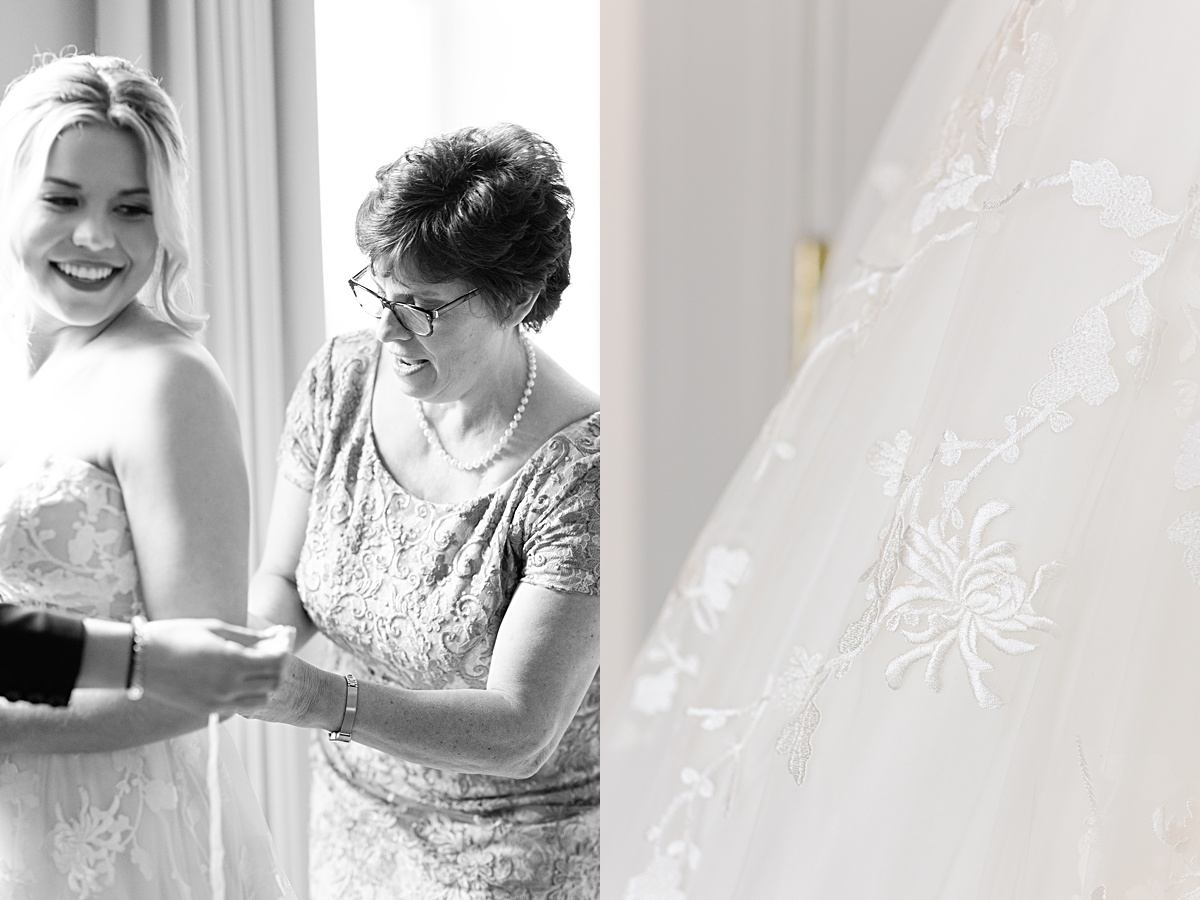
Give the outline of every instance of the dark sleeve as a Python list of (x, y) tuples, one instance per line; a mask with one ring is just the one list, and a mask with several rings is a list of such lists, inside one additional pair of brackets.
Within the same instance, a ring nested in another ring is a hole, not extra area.
[(0, 603), (0, 692), (7, 700), (21, 700), (58, 706), (66, 705), (80, 670), (86, 632), (82, 620), (75, 617)]

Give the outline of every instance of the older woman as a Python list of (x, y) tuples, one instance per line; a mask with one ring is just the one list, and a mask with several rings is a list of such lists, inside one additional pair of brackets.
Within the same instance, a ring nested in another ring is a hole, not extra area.
[(321, 631), (336, 647), (328, 671), (291, 657), (280, 689), (256, 716), (331, 732), (314, 745), (312, 888), (316, 898), (591, 898), (598, 894), (599, 400), (532, 343), (528, 335), (552, 315), (569, 280), (571, 198), (554, 147), (520, 127), (503, 126), (436, 137), (383, 169), (357, 215), (357, 240), (370, 262), (350, 280), (354, 297), (378, 322), (376, 329), (332, 338), (311, 361), (289, 405), (266, 552), (251, 589), (252, 612), (276, 623), (296, 625), (301, 641)]

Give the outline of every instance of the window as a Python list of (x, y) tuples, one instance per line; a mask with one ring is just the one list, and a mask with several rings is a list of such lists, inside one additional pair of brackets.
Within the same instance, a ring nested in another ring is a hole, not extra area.
[(576, 203), (573, 231), (572, 283), (559, 310), (536, 340), (582, 383), (599, 390), (599, 0), (315, 0), (323, 258), (328, 334), (366, 326), (345, 282), (363, 263), (354, 241), (353, 222), (360, 201), (374, 183), (374, 170), (430, 136), (470, 125), (516, 122), (549, 139), (559, 150)]

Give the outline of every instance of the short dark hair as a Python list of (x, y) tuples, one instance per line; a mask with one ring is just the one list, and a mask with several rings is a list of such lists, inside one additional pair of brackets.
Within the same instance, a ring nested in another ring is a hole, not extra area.
[(533, 293), (538, 295), (523, 324), (536, 331), (558, 307), (570, 277), (572, 195), (562, 179), (562, 161), (552, 144), (521, 126), (504, 124), (490, 127), (473, 127), (432, 138), (376, 172), (376, 186), (361, 203), (356, 219), (356, 244), (371, 260), (377, 275), (404, 269), (429, 282), (460, 279), (479, 289), (498, 319), (504, 319)]

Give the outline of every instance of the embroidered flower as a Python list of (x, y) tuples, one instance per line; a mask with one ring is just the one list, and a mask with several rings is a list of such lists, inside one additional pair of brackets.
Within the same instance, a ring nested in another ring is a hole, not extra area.
[(31, 809), (39, 805), (37, 791), (40, 781), (36, 774), (32, 771), (23, 772), (14, 764), (6, 761), (0, 764), (0, 802), (9, 803), (19, 807), (23, 805)]
[(911, 225), (911, 231), (915, 234), (925, 229), (943, 212), (967, 208), (976, 190), (992, 178), (988, 173), (980, 174), (975, 172), (975, 159), (965, 154), (951, 161), (945, 173), (918, 202)]
[(979, 655), (980, 637), (1011, 656), (1035, 650), (1036, 644), (1016, 637), (1032, 630), (1048, 631), (1054, 623), (1035, 612), (1031, 603), (1045, 577), (1058, 566), (1054, 562), (1039, 567), (1031, 587), (1020, 575), (1012, 544), (1005, 541), (983, 544), (983, 533), (990, 522), (1010, 508), (1003, 501), (992, 501), (979, 508), (972, 523), (965, 554), (958, 538), (944, 539), (937, 518), (925, 528), (913, 524), (907, 532), (901, 552), (901, 563), (920, 578), (916, 583), (894, 587), (886, 597), (882, 615), (889, 629), (898, 631), (917, 647), (891, 661), (885, 673), (888, 685), (897, 689), (907, 669), (920, 659), (929, 658), (925, 681), (933, 691), (941, 689), (942, 667), (950, 650), (957, 647), (965, 665), (976, 699), (983, 708), (998, 708), (1004, 701), (984, 683), (982, 675), (994, 667)]
[(1033, 124), (1039, 118), (1049, 99), (1053, 83), (1050, 77), (1050, 72), (1057, 62), (1057, 51), (1051, 38), (1043, 32), (1033, 32), (1024, 42), (1022, 53), (1024, 70), (1009, 72), (1005, 80), (1004, 95), (996, 112), (996, 130), (998, 134), (1015, 124)]
[(631, 704), (634, 710), (646, 714), (653, 714), (665, 711), (670, 708), (678, 686), (678, 668), (672, 667), (662, 671), (640, 676), (635, 682)]
[(631, 703), (633, 709), (646, 714), (652, 714), (669, 710), (678, 689), (678, 676), (682, 674), (695, 675), (699, 669), (699, 658), (695, 655), (681, 656), (675, 642), (661, 634), (649, 644), (646, 653), (647, 662), (668, 664), (666, 669), (642, 675), (635, 681)]
[(900, 430), (891, 442), (879, 440), (868, 450), (867, 461), (872, 471), (885, 478), (883, 492), (885, 496), (892, 497), (897, 495), (907, 460), (913, 444), (913, 436), (905, 430)]
[(690, 586), (683, 588), (682, 594), (689, 601), (697, 628), (706, 633), (712, 633), (717, 629), (719, 622), (718, 616), (727, 610), (734, 594), (734, 589), (745, 580), (749, 569), (749, 555), (745, 550), (715, 545), (707, 552), (699, 579)]
[(124, 749), (113, 752), (112, 761), (117, 772), (140, 778), (144, 772), (145, 760), (145, 755), (137, 750), (131, 749)]
[(1168, 815), (1165, 804), (1154, 809), (1150, 823), (1155, 836), (1169, 854), (1160, 858), (1156, 873), (1147, 881), (1135, 887), (1124, 895), (1133, 900), (1193, 900), (1200, 895), (1200, 826), (1195, 816), (1191, 799), (1185, 802), (1183, 813), (1177, 817)]
[(627, 885), (623, 900), (687, 900), (686, 895), (680, 888), (682, 877), (683, 861), (680, 856), (656, 855), (644, 872), (630, 879)]
[(176, 787), (169, 782), (160, 780), (153, 780), (144, 785), (143, 794), (148, 807), (155, 812), (162, 812), (174, 810), (178, 804), (178, 793)]
[(1187, 845), (1193, 838), (1200, 837), (1200, 830), (1193, 811), (1191, 801), (1187, 801), (1185, 811), (1180, 817), (1168, 817), (1164, 806), (1159, 806), (1153, 814), (1152, 823), (1155, 834), (1163, 844), (1173, 849), (1178, 850)]
[(130, 861), (138, 867), (143, 877), (148, 881), (153, 881), (155, 869), (153, 859), (150, 853), (140, 847), (134, 847), (130, 853)]
[(93, 523), (80, 521), (75, 527), (75, 536), (67, 541), (67, 548), (69, 561), (77, 566), (86, 566), (93, 557), (98, 543), (99, 543), (97, 529)]
[(59, 871), (67, 876), (69, 889), (81, 900), (85, 900), (113, 883), (115, 875), (114, 859), (121, 852), (126, 835), (131, 829), (128, 819), (118, 813), (120, 798), (115, 798), (107, 810), (92, 806), (86, 789), (80, 788), (81, 810), (77, 819), (65, 821), (60, 808), (57, 812), (58, 822), (51, 833), (53, 845), (53, 860)]
[(776, 741), (775, 751), (787, 758), (789, 772), (798, 785), (803, 785), (807, 775), (807, 768), (813, 752), (812, 739), (820, 723), (821, 714), (813, 699), (820, 678), (825, 667), (821, 654), (808, 652), (804, 647), (797, 647), (793, 651), (784, 670), (775, 681), (771, 692), (772, 700), (783, 705), (790, 717)]

